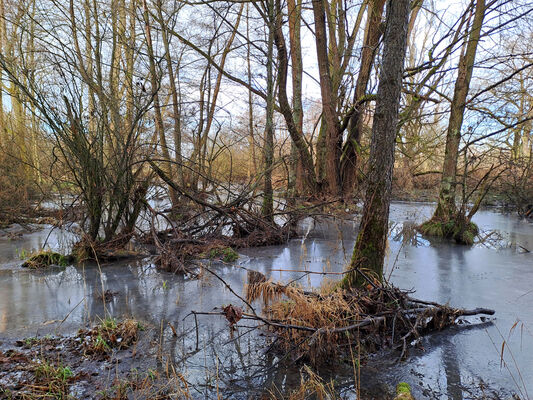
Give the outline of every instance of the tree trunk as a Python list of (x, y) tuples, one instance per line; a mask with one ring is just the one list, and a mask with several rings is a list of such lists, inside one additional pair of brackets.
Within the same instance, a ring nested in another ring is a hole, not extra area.
[[(255, 144), (254, 129), (253, 95), (252, 91), (248, 89), (248, 138), (250, 150), (250, 160), (248, 170), (249, 178), (252, 176), (256, 177), (257, 171), (257, 165)], [(248, 84), (251, 88), (252, 84), (251, 54), (250, 29), (249, 3), (247, 6), (247, 27), (246, 31), (247, 45), (247, 72)]]
[(447, 131), (445, 153), (438, 204), (432, 219), (444, 222), (453, 218), (456, 210), (455, 202), (456, 186), (456, 176), (462, 125), (465, 107), (474, 65), (475, 58), (486, 8), (485, 4), (485, 0), (477, 0), (472, 28), (469, 35), (466, 47), (466, 51), (462, 53), (459, 61), (458, 74), (451, 106), (450, 116)]
[(169, 82), (171, 94), (172, 107), (173, 129), (174, 149), (176, 166), (175, 171), (177, 172), (178, 184), (183, 185), (183, 165), (182, 154), (181, 115), (180, 106), (178, 98), (178, 92), (176, 84), (176, 79), (173, 68), (170, 50), (170, 36), (167, 30), (167, 25), (163, 21), (162, 6), (163, 8), (162, 0), (157, 0), (157, 7), (158, 17), (161, 22), (161, 31), (165, 54), (165, 58), (167, 65), (167, 73), (169, 78)]
[(362, 121), (362, 117), (364, 110), (364, 105), (357, 105), (364, 96), (366, 92), (379, 42), (383, 32), (381, 22), (385, 0), (373, 0), (370, 9), (370, 17), (368, 18), (365, 30), (364, 43), (361, 53), (361, 62), (356, 84), (355, 92), (353, 101), (356, 108), (353, 114), (350, 118), (348, 126), (348, 134), (342, 150), (341, 171), (343, 194), (348, 195), (353, 190), (357, 181), (357, 159), (363, 126)]
[[(299, 131), (303, 132), (302, 86), (303, 66), (301, 48), (301, 0), (287, 0), (289, 27), (289, 37), (291, 52), (290, 51), (292, 65), (291, 72), (293, 97), (292, 95), (293, 117), (296, 125)], [(300, 159), (297, 155), (297, 149), (293, 142), (291, 146), (290, 175), (289, 184), (293, 192), (299, 193), (303, 190), (302, 173), (302, 164)]]
[[(4, 114), (3, 99), (4, 88), (3, 79), (3, 73), (0, 73), (0, 144), (1, 146), (6, 138), (6, 131)], [(5, 17), (4, 0), (0, 0), (0, 54), (4, 54), (5, 28)]]
[(274, 134), (274, 124), (273, 120), (274, 110), (274, 90), (273, 59), (274, 35), (276, 17), (274, 13), (274, 7), (273, 0), (268, 0), (267, 4), (268, 10), (268, 29), (267, 56), (266, 68), (267, 70), (267, 91), (266, 114), (264, 153), (264, 167), (265, 171), (264, 176), (263, 202), (262, 209), (262, 215), (271, 222), (273, 222), (273, 199), (272, 176), (272, 170), (274, 154), (273, 142)]
[(303, 178), (305, 182), (305, 191), (312, 194), (316, 193), (318, 187), (311, 154), (302, 133), (295, 123), (293, 113), (287, 97), (287, 84), (288, 66), (287, 49), (283, 33), (281, 4), (280, 0), (275, 0), (275, 9), (276, 21), (274, 35), (275, 43), (277, 51), (278, 67), (277, 75), (278, 79), (278, 98), (280, 111), (283, 116), (292, 140), (298, 151), (298, 155), (302, 163), (303, 174)]
[[(154, 106), (156, 135), (160, 138), (159, 139), (162, 150), (162, 154), (165, 164), (163, 169), (174, 182), (174, 177), (169, 150), (167, 143), (162, 116), (159, 95), (159, 84), (157, 76), (156, 65), (150, 25), (148, 6), (146, 0), (143, 0), (144, 10), (146, 40), (149, 62), (151, 86)], [(168, 188), (173, 208), (177, 206), (179, 202), (178, 192), (168, 185)]]
[(326, 175), (329, 193), (335, 196), (340, 195), (341, 191), (339, 169), (342, 142), (342, 137), (340, 133), (340, 126), (336, 111), (336, 105), (337, 99), (333, 92), (332, 80), (330, 73), (326, 32), (326, 22), (324, 4), (324, 0), (313, 0), (312, 2), (315, 24), (315, 31), (317, 55), (320, 79), (320, 83), (323, 113), (322, 116), (323, 125), (325, 122), (326, 138)]
[(367, 271), (365, 275), (381, 281), (383, 276), (383, 267), (388, 231), (388, 222), (394, 160), (394, 154), (402, 81), (403, 66), (405, 58), (407, 38), (407, 29), (410, 6), (410, 0), (389, 0), (387, 4), (387, 20), (384, 38), (384, 49), (377, 96), (376, 109), (373, 122), (371, 148), (369, 163), (368, 187), (366, 194), (362, 219), (349, 270), (343, 282), (343, 286), (349, 288), (365, 284), (365, 278), (354, 269), (358, 268)]

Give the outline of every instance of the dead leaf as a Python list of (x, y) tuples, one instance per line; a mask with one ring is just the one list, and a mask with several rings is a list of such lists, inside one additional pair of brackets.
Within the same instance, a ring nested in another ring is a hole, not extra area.
[(234, 305), (230, 304), (222, 309), (226, 318), (230, 324), (232, 326), (239, 321), (242, 317), (243, 312), (241, 307), (236, 306), (232, 306)]

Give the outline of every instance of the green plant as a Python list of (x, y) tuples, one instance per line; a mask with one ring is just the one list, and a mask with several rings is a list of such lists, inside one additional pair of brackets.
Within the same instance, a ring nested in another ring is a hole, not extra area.
[(225, 262), (232, 262), (236, 261), (239, 257), (238, 253), (230, 247), (212, 247), (206, 254), (205, 252), (200, 254), (200, 258), (216, 259), (220, 259)]
[(30, 337), (25, 339), (24, 338), (23, 347), (27, 348), (31, 348), (32, 347), (37, 343), (40, 341), (37, 337)]
[(25, 249), (17, 249), (16, 251), (19, 259), (21, 260), (25, 260), (28, 256), (29, 252)]
[(43, 361), (38, 364), (34, 371), (35, 379), (44, 387), (46, 387), (47, 393), (57, 399), (64, 399), (68, 398), (68, 388), (70, 379), (74, 377), (74, 373), (69, 366), (55, 365), (47, 361)]
[(87, 354), (108, 354), (114, 349), (123, 349), (127, 348), (137, 340), (138, 333), (140, 325), (136, 320), (129, 319), (119, 322), (112, 317), (107, 317), (101, 321), (100, 324), (91, 330), (78, 332), (80, 337), (90, 337), (84, 343)]
[(393, 400), (413, 400), (413, 398), (411, 394), (411, 389), (410, 385), (405, 382), (400, 382), (396, 387), (396, 396)]
[(223, 254), (223, 258), (222, 258), (224, 262), (232, 262), (236, 261), (239, 257), (238, 253), (230, 247), (228, 247), (224, 249)]

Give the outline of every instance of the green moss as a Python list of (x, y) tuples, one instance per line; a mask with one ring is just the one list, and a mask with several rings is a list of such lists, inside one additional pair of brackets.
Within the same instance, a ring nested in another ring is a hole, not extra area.
[(222, 258), (224, 262), (232, 262), (236, 261), (239, 257), (238, 253), (230, 247), (228, 247), (224, 249), (223, 254), (223, 258)]
[(472, 245), (474, 242), (476, 237), (479, 232), (477, 225), (472, 222), (467, 222), (460, 218), (456, 219), (452, 219), (445, 221), (436, 220), (432, 219), (423, 223), (418, 229), (423, 235), (451, 239), (455, 240), (455, 242), (459, 244)]
[(200, 258), (216, 259), (220, 259), (225, 262), (232, 262), (236, 261), (239, 257), (238, 253), (230, 247), (215, 247), (206, 252), (199, 254)]
[(47, 267), (53, 265), (57, 265), (63, 267), (65, 267), (69, 265), (72, 259), (59, 253), (51, 251), (40, 251), (40, 252), (30, 255), (22, 265), (22, 267), (33, 269), (38, 269)]
[(414, 399), (411, 393), (411, 389), (410, 385), (404, 382), (400, 382), (396, 387), (396, 395), (394, 399), (395, 400), (414, 400)]
[(445, 226), (442, 222), (438, 221), (430, 220), (425, 222), (419, 227), (419, 231), (424, 235), (438, 237), (444, 237), (445, 235)]
[(411, 392), (411, 388), (409, 384), (405, 382), (400, 382), (396, 387), (396, 392), (397, 394), (404, 393), (409, 393)]

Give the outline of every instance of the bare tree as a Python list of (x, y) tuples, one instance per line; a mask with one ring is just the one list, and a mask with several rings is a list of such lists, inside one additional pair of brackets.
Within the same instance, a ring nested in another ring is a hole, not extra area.
[[(410, 0), (388, 0), (387, 7), (386, 29), (384, 36), (384, 47), (372, 133), (371, 150), (369, 164), (368, 187), (366, 193), (363, 214), (349, 270), (343, 282), (344, 287), (354, 287), (365, 283), (365, 276), (381, 282), (383, 274), (383, 267), (388, 231), (388, 219), (391, 196), (394, 155), (402, 81), (403, 67), (406, 52), (408, 20), (410, 8)], [(368, 273), (364, 275), (360, 274), (363, 269)]]

